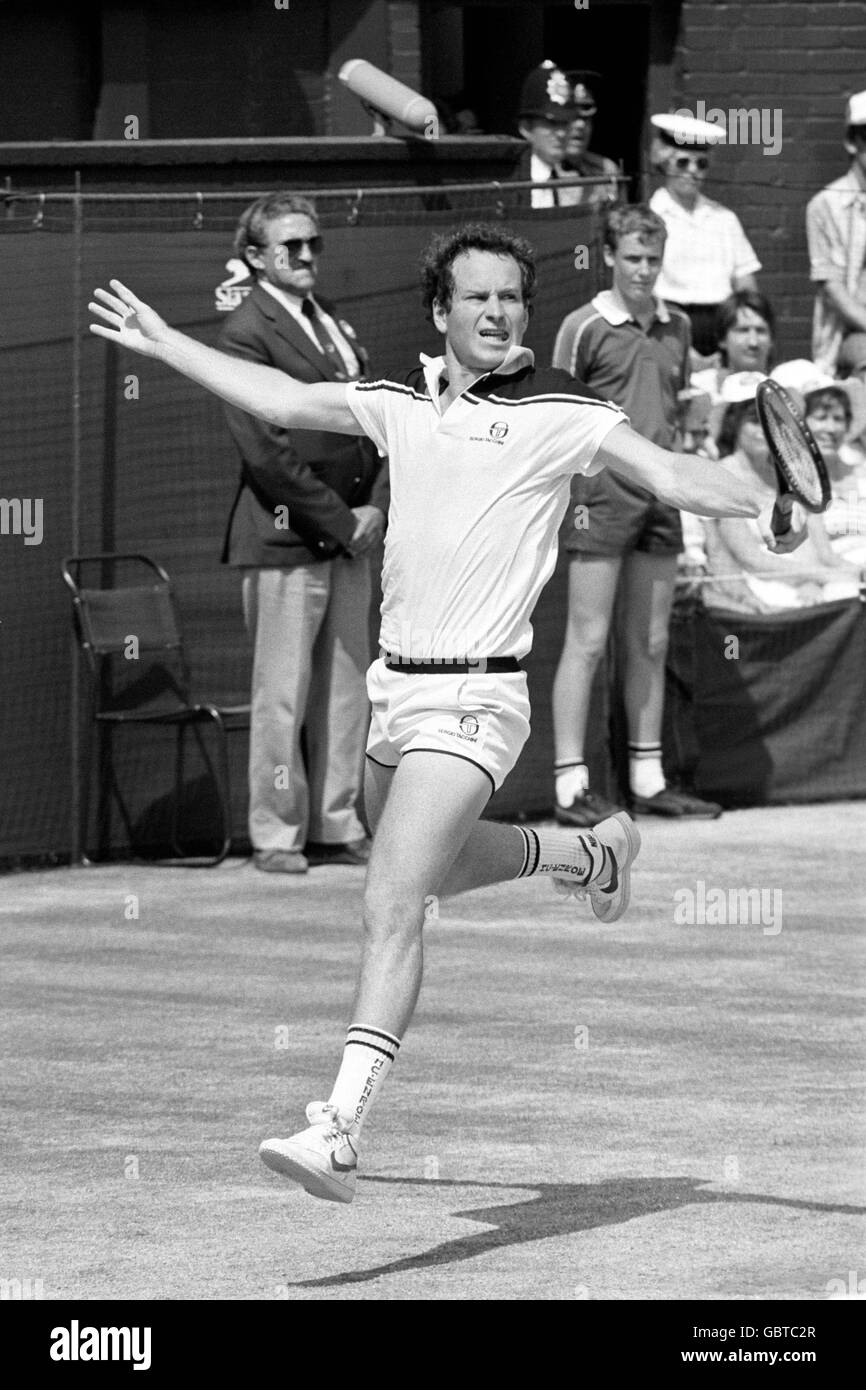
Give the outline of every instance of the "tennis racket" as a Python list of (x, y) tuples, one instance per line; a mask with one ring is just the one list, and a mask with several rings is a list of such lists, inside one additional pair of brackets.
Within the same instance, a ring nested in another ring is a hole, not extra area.
[[(773, 379), (764, 379), (757, 387), (756, 400), (759, 419), (775, 466), (780, 492), (789, 493), (807, 510), (816, 513), (825, 511), (831, 499), (830, 482), (825, 462), (814, 437), (787, 392)], [(790, 519), (781, 512), (777, 504), (774, 510), (771, 525), (774, 536), (780, 536), (790, 529)]]

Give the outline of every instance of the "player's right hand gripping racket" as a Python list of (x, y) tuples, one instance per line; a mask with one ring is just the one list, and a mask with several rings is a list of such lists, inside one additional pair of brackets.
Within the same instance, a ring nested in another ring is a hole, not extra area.
[[(761, 425), (775, 465), (780, 491), (791, 494), (809, 511), (820, 514), (828, 507), (831, 497), (830, 482), (825, 462), (813, 435), (788, 394), (777, 382), (768, 378), (759, 383), (756, 394), (757, 409)], [(771, 524), (774, 535), (780, 536), (790, 529), (790, 519), (781, 512), (777, 504), (774, 510)]]

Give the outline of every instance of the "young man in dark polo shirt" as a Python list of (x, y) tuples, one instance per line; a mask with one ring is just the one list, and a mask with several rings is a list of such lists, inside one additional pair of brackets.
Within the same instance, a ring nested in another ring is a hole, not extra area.
[[(713, 818), (721, 808), (666, 786), (661, 763), (661, 736), (668, 627), (683, 536), (679, 513), (649, 492), (607, 472), (573, 480), (571, 514), (562, 543), (571, 556), (567, 631), (553, 690), (556, 772), (556, 816), (560, 823), (587, 826), (617, 809), (590, 789), (584, 747), (592, 680), (607, 642), (618, 586), (624, 585), (625, 703), (628, 723), (630, 787), (635, 811), (669, 816)], [(663, 449), (674, 447), (678, 392), (688, 384), (690, 324), (684, 312), (667, 306), (652, 293), (662, 262), (666, 232), (662, 219), (643, 204), (611, 210), (605, 221), (604, 258), (613, 275), (613, 286), (564, 319), (555, 342), (553, 366), (563, 368), (625, 411), (634, 430)]]

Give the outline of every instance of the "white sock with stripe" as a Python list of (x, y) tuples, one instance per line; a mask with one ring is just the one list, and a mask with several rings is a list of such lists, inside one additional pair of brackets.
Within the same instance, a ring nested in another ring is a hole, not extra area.
[(400, 1040), (384, 1030), (364, 1025), (351, 1025), (348, 1031), (341, 1065), (328, 1102), (336, 1107), (353, 1138), (358, 1134), (371, 1104), (378, 1092), (399, 1050)]
[(636, 743), (630, 741), (628, 745), (629, 759), (629, 780), (632, 793), (636, 796), (651, 798), (664, 789), (666, 784), (662, 768), (662, 745), (658, 743)]
[(525, 877), (546, 873), (572, 879), (582, 886), (594, 880), (605, 871), (605, 849), (591, 830), (566, 830), (556, 829), (537, 831), (527, 827), (517, 826), (524, 840), (524, 862), (517, 877)]

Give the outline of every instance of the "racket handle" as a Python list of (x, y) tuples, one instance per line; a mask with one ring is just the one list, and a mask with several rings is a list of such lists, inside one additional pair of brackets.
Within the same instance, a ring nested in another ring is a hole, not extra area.
[(777, 500), (773, 510), (771, 522), (771, 529), (774, 536), (778, 538), (784, 535), (791, 530), (791, 510), (783, 511)]

